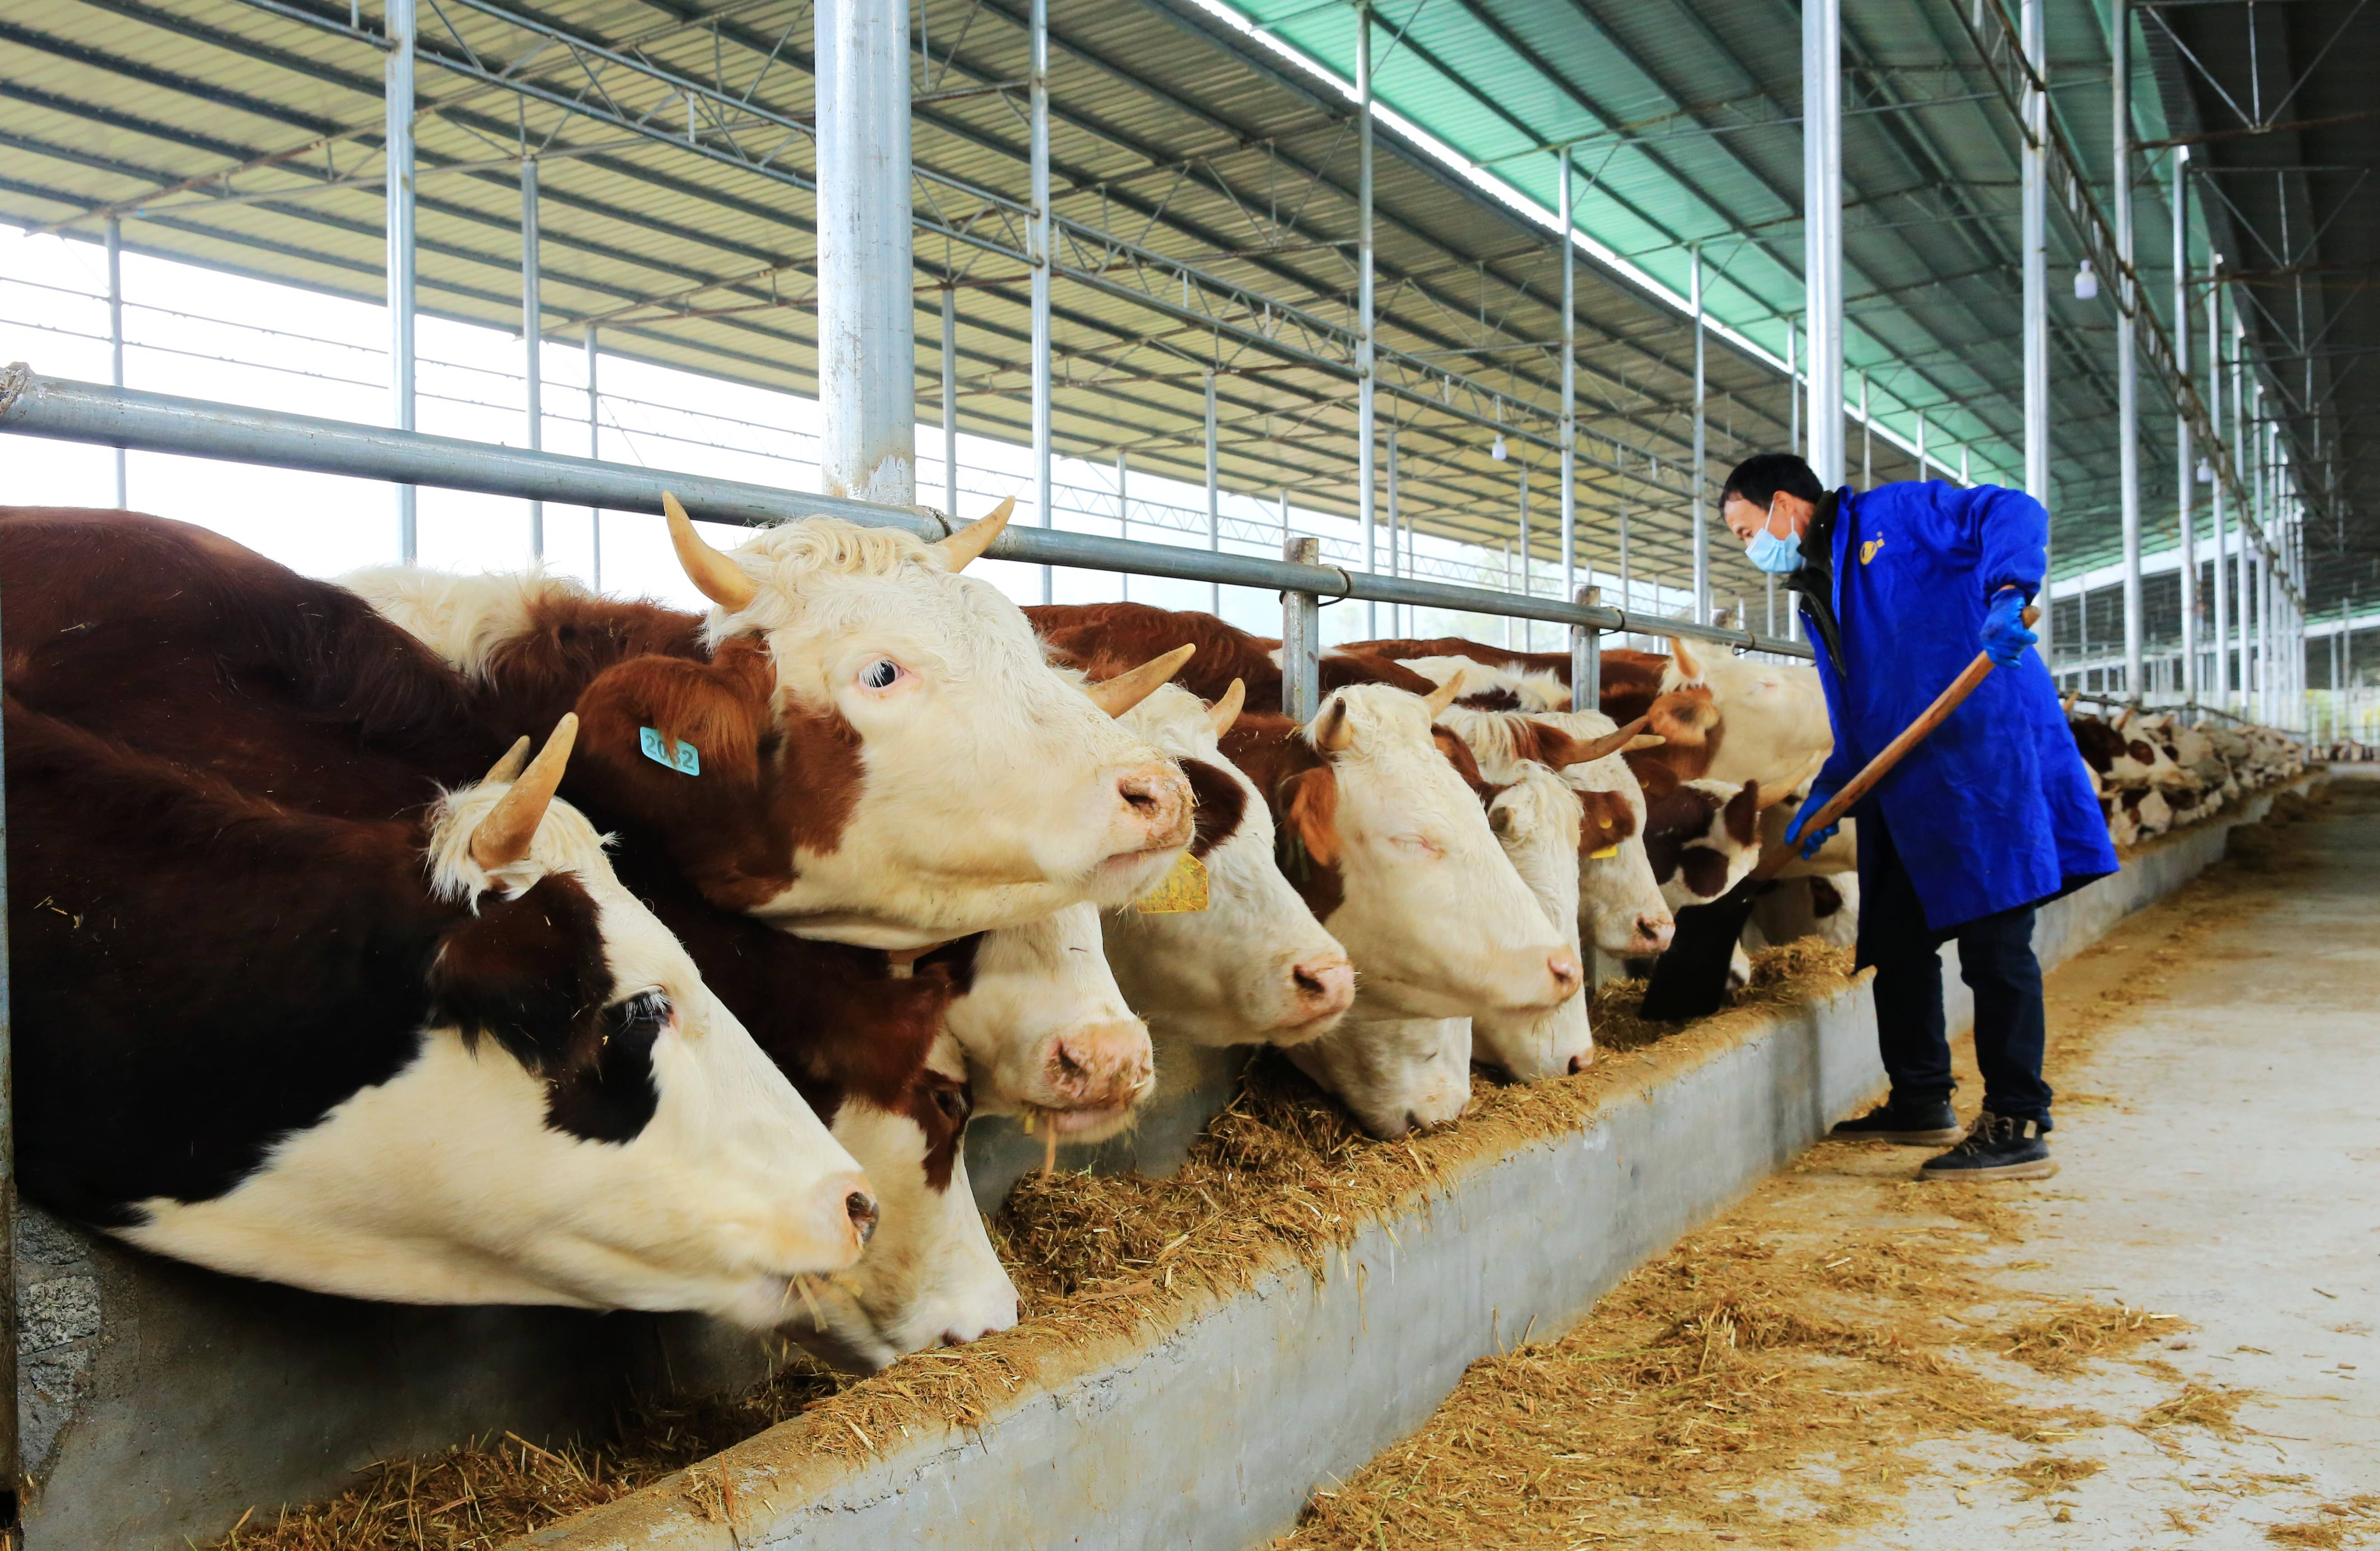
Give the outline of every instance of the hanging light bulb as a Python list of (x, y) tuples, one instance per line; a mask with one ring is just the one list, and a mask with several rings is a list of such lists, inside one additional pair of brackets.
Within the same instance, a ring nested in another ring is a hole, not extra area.
[(1495, 437), (1491, 448), (1491, 457), (1498, 461), (1506, 461), (1509, 457), (1509, 451), (1504, 436), (1500, 432)]
[(2202, 458), (2197, 463), (2196, 473), (2196, 480), (2199, 483), (2212, 485), (2215, 482), (2215, 472), (2211, 461)]
[(2073, 279), (2073, 292), (2077, 300), (2089, 301), (2095, 299), (2098, 293), (2098, 279), (2088, 258), (2082, 261)]

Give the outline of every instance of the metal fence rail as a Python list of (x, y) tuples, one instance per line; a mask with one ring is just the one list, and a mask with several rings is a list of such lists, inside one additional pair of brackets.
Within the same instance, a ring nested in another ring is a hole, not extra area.
[[(0, 432), (609, 509), (660, 514), (665, 489), (703, 519), (755, 527), (817, 514), (902, 529), (930, 539), (949, 532), (954, 520), (929, 509), (895, 507), (753, 483), (134, 390), (39, 374), (18, 362), (0, 373)], [(1678, 637), (1802, 659), (1813, 654), (1805, 643), (1644, 613), (1348, 569), (1014, 525), (986, 552), (994, 559), (1243, 586), (1325, 599), (1354, 599), (1544, 621), (1600, 632), (1622, 631)]]

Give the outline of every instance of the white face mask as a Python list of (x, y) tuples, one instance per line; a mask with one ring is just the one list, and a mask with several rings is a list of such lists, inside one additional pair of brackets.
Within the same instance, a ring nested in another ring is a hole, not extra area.
[(1791, 574), (1802, 564), (1802, 553), (1798, 540), (1789, 532), (1781, 537), (1771, 531), (1775, 519), (1775, 495), (1771, 497), (1761, 529), (1746, 543), (1745, 556), (1755, 568), (1766, 573), (1777, 575)]

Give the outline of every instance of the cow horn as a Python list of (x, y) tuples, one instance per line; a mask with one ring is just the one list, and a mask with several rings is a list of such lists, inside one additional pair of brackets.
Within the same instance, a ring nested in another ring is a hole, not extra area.
[(1087, 686), (1086, 692), (1094, 702), (1113, 717), (1126, 714), (1171, 678), (1196, 652), (1196, 644), (1187, 642), (1127, 672), (1099, 683)]
[(998, 537), (1008, 524), (1015, 504), (1013, 496), (1004, 500), (988, 515), (939, 541), (939, 546), (947, 557), (948, 570), (957, 572), (982, 555)]
[(2078, 688), (2070, 690), (2064, 698), (2063, 706), (2064, 714), (2071, 718), (2081, 691)]
[(489, 782), (509, 782), (517, 779), (528, 762), (532, 739), (525, 734), (519, 737), (508, 751), (489, 771), (482, 780)]
[(1679, 674), (1681, 685), (1700, 685), (1704, 679), (1704, 669), (1689, 649), (1687, 641), (1681, 637), (1671, 637), (1673, 663)]
[(1312, 739), (1313, 745), (1321, 751), (1335, 752), (1345, 749), (1352, 744), (1352, 728), (1349, 723), (1347, 705), (1342, 696), (1335, 695), (1317, 725)]
[(1633, 741), (1644, 729), (1650, 718), (1649, 712), (1631, 723), (1584, 746), (1584, 751), (1573, 755), (1568, 763), (1586, 763), (1623, 751), (1633, 746)]
[(731, 614), (747, 606), (758, 593), (757, 585), (723, 553), (711, 546), (698, 535), (680, 501), (666, 491), (662, 498), (672, 543), (684, 570), (702, 594)]
[(1222, 697), (1208, 709), (1209, 724), (1218, 739), (1227, 734), (1239, 717), (1245, 705), (1246, 690), (1244, 679), (1235, 678)]
[(574, 712), (563, 714), (542, 750), (474, 829), (469, 847), (472, 859), (484, 870), (492, 872), (516, 862), (528, 855), (533, 837), (559, 786), (576, 738), (579, 720)]
[(1646, 734), (1633, 738), (1625, 747), (1621, 752), (1635, 751), (1661, 747), (1669, 740), (1662, 735)]
[(1465, 678), (1465, 671), (1458, 668), (1441, 684), (1426, 697), (1429, 716), (1432, 721), (1451, 706), (1460, 693)]

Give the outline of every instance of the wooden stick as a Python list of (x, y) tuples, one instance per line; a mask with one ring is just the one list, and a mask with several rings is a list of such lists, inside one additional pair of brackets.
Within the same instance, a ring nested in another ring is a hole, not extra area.
[[(1980, 653), (1935, 701), (1807, 822), (1798, 833), (1805, 839), (1827, 829), (1881, 781), (1911, 750), (1938, 727), (1996, 667), (1988, 654)], [(1775, 876), (1799, 855), (1799, 845), (1787, 845), (1763, 858), (1749, 876), (1756, 882)], [(2039, 607), (2029, 607), (2022, 617), (2029, 629), (2040, 617)]]

